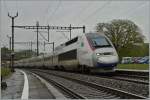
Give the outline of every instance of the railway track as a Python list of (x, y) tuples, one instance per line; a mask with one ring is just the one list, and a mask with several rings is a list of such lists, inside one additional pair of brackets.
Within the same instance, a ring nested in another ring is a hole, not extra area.
[(144, 76), (138, 75), (134, 75), (122, 74), (116, 74), (116, 76), (125, 77), (134, 79), (143, 80), (147, 80), (148, 81), (149, 80), (149, 76)]
[(132, 71), (128, 70), (130, 71), (126, 70), (116, 70), (115, 74), (121, 76), (126, 77), (130, 77), (138, 79), (147, 80), (149, 80), (149, 72), (144, 72), (136, 71)]
[[(142, 84), (149, 85), (149, 76), (147, 75), (142, 76), (140, 75), (130, 75), (126, 74), (112, 73), (107, 74), (109, 73), (107, 73), (103, 74), (105, 73), (98, 74), (100, 73), (91, 73), (89, 74), (76, 72), (72, 72), (70, 73), (80, 74), (93, 76), (105, 78), (119, 80), (131, 82), (139, 84)], [(69, 72), (67, 71), (62, 71), (65, 72)]]
[[(121, 80), (132, 82), (136, 83), (141, 84), (149, 85), (149, 72), (137, 72), (127, 71), (123, 71), (117, 70), (111, 78)], [(108, 76), (107, 78), (109, 78)]]
[[(122, 74), (116, 74), (114, 75), (113, 73), (111, 76), (110, 75), (97, 75), (97, 74), (94, 74), (93, 76), (96, 76), (96, 77), (102, 77), (102, 78), (115, 79), (116, 80), (128, 81), (129, 82), (137, 83), (137, 84), (144, 84), (144, 85), (149, 85), (149, 79), (147, 78), (147, 76), (137, 76), (136, 74), (134, 77), (133, 75), (122, 75)], [(142, 77), (144, 77), (144, 79)], [(145, 78), (146, 77), (146, 78)]]
[[(134, 75), (132, 75), (136, 73), (132, 73), (130, 76), (130, 73), (125, 72), (127, 73), (123, 72), (123, 74), (120, 73), (120, 71), (115, 72), (117, 73), (107, 74), (109, 75), (105, 74), (93, 73), (89, 74), (93, 76), (100, 77), (110, 79), (120, 80), (125, 81), (131, 82), (139, 84), (149, 85), (149, 78), (148, 74), (142, 74), (142, 77), (141, 74)], [(71, 72), (77, 74), (90, 75), (88, 74), (75, 72)], [(65, 72), (67, 71), (62, 71)]]
[[(60, 79), (58, 80), (57, 81), (57, 82), (53, 80), (52, 83), (53, 85), (53, 82), (57, 84), (58, 84), (66, 83), (68, 84), (65, 85), (69, 85), (71, 84), (72, 86), (71, 87), (74, 89), (69, 89), (69, 94), (72, 99), (72, 95), (73, 97), (73, 99), (86, 99), (101, 98), (106, 98), (104, 99), (109, 98), (117, 98), (116, 96), (109, 94), (104, 93), (104, 91), (98, 92), (100, 91), (94, 91), (93, 88), (87, 88), (86, 86), (79, 84), (75, 82), (73, 82), (67, 79), (53, 75), (48, 74), (44, 72), (38, 72), (32, 71), (35, 73), (39, 75), (39, 73), (41, 77), (46, 78), (43, 76), (48, 76), (53, 79)], [(66, 92), (66, 87), (68, 87), (68, 86), (64, 86), (64, 84), (59, 86), (62, 90), (62, 86), (64, 90), (65, 89)], [(69, 81), (72, 83), (68, 83), (66, 82)], [(68, 88), (67, 90), (67, 95), (68, 93)], [(82, 89), (86, 89), (85, 91)], [(70, 95), (70, 91), (72, 91), (71, 93)], [(73, 86), (75, 86), (77, 87), (72, 87)], [(73, 91), (73, 96), (72, 94)], [(77, 93), (77, 98), (76, 96)], [(50, 80), (49, 82), (51, 82)], [(60, 81), (61, 80), (63, 81)], [(57, 85), (56, 86), (57, 88)]]
[[(142, 84), (149, 85), (149, 82), (148, 81), (144, 81), (137, 79), (133, 79), (125, 77), (115, 76), (113, 77), (109, 78), (111, 77), (106, 77), (106, 78), (114, 79), (119, 80), (125, 81), (132, 82), (139, 84)], [(105, 77), (104, 77), (104, 78), (105, 78)]]
[[(101, 91), (105, 92), (105, 96), (107, 94), (109, 98), (110, 95), (110, 98), (114, 97), (114, 98), (129, 99), (145, 99), (146, 97), (139, 95), (131, 93), (117, 89), (113, 88), (98, 84), (91, 82), (85, 81), (84, 79), (84, 81), (80, 79), (77, 79), (64, 76), (52, 73), (50, 73), (46, 71), (38, 70), (39, 72), (46, 73), (46, 74), (55, 76), (63, 78), (71, 81), (76, 82), (85, 86), (90, 87), (97, 90), (98, 91), (100, 91), (103, 92)], [(34, 69), (34, 72), (37, 72), (37, 70), (35, 71)]]
[(43, 78), (49, 82), (62, 91), (63, 91), (63, 94), (64, 92), (67, 96), (68, 97), (72, 98), (73, 99), (85, 99), (87, 98), (75, 92), (70, 89), (55, 81), (51, 79), (46, 77), (43, 75), (38, 73), (38, 72), (31, 71), (29, 72), (34, 73), (38, 75)]
[[(148, 75), (146, 71), (146, 75), (145, 73), (143, 74), (144, 73), (140, 74), (141, 72), (137, 74), (138, 73), (135, 73), (135, 72), (130, 75), (130, 73), (126, 72), (126, 71), (122, 73), (123, 72), (118, 71), (115, 73), (108, 73), (110, 74), (106, 73), (100, 73), (102, 74), (96, 73), (91, 73), (90, 76), (92, 75), (93, 76), (105, 78), (119, 80), (131, 82), (139, 84), (149, 85), (149, 75), (148, 77), (149, 73)], [(74, 73), (86, 75), (90, 75), (89, 74), (76, 72), (75, 72), (71, 72)], [(132, 75), (135, 74), (136, 74), (137, 75)]]
[[(48, 81), (54, 85), (59, 88), (70, 96), (71, 98), (76, 99), (86, 99), (86, 98), (75, 92), (68, 88), (67, 88), (61, 84), (50, 79), (47, 79)], [(42, 76), (42, 77), (46, 79), (46, 78)]]

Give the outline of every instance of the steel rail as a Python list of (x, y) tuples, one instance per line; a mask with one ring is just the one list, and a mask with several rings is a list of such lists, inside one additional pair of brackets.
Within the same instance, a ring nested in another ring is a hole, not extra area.
[(57, 87), (66, 93), (70, 95), (69, 96), (73, 97), (75, 99), (87, 99), (87, 98), (77, 93), (76, 93), (68, 88), (57, 82), (49, 78), (43, 77), (45, 76), (38, 73), (39, 72), (31, 71), (32, 72), (37, 74), (44, 79), (51, 83), (55, 86)]
[(120, 76), (118, 75), (127, 77), (140, 78), (145, 79), (149, 79), (149, 76), (146, 76), (134, 75), (122, 74), (116, 74), (116, 75)]
[[(138, 80), (128, 79), (120, 78), (116, 77), (118, 78), (115, 77), (112, 77), (112, 79), (120, 80), (125, 81), (132, 82), (140, 84), (149, 85), (149, 82)], [(111, 79), (111, 78), (110, 77), (110, 79)]]
[(63, 76), (50, 73), (46, 71), (38, 70), (38, 71), (46, 73), (52, 75), (66, 79), (77, 82), (84, 85), (91, 87), (93, 87), (95, 89), (102, 91), (102, 90), (107, 92), (110, 93), (111, 93), (122, 98), (129, 99), (145, 99), (148, 98), (140, 95), (139, 95), (131, 93), (117, 89), (116, 89), (102, 85), (101, 85), (94, 83), (86, 81), (81, 80), (79, 79), (71, 78)]
[(115, 73), (117, 74), (126, 75), (130, 75), (131, 76), (144, 78), (145, 77), (149, 77), (149, 71), (144, 71), (134, 70), (136, 71), (132, 70), (116, 70)]
[[(119, 76), (110, 76), (112, 77), (106, 76), (100, 76), (102, 78), (112, 79), (117, 80), (126, 81), (135, 83), (140, 84), (149, 85), (149, 82), (144, 81), (140, 80), (132, 79), (128, 76), (126, 77), (125, 75), (125, 78), (121, 76), (117, 75)], [(97, 77), (100, 75), (94, 75), (93, 76)], [(127, 78), (128, 78), (128, 79), (127, 80)]]

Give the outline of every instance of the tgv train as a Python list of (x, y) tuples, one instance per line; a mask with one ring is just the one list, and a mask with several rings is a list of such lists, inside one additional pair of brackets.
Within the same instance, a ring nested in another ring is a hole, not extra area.
[(47, 68), (65, 70), (72, 70), (83, 71), (102, 72), (113, 72), (118, 62), (118, 55), (113, 45), (109, 39), (103, 34), (97, 33), (89, 33), (85, 34), (81, 35), (83, 36), (78, 36), (62, 44), (55, 48), (54, 52), (51, 53), (46, 55), (42, 55), (35, 57), (18, 61), (15, 64), (16, 67), (20, 67), (37, 68)]

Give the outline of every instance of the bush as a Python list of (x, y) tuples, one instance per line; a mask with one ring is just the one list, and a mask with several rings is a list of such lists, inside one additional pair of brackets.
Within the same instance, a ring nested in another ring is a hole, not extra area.
[(120, 62), (122, 58), (123, 57), (140, 57), (149, 56), (149, 44), (144, 43), (144, 44), (136, 46), (137, 45), (131, 46), (133, 47), (123, 48), (118, 51)]
[(6, 68), (2, 67), (1, 68), (1, 77), (5, 77), (9, 75), (11, 73), (11, 69), (7, 67)]

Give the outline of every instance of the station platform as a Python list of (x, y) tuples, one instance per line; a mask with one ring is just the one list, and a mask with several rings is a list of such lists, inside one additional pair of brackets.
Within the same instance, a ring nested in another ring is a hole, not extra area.
[(30, 72), (23, 70), (15, 69), (15, 72), (8, 78), (4, 80), (7, 84), (7, 88), (5, 90), (1, 90), (1, 99), (26, 99), (24, 100), (31, 99), (60, 99), (60, 98), (63, 99), (66, 97), (62, 94), (50, 84), (48, 83), (46, 83), (46, 81), (38, 76), (38, 77), (34, 74)]
[(29, 87), (29, 98), (32, 99), (54, 99), (55, 98), (52, 94), (42, 82), (41, 84), (41, 81), (32, 74), (26, 71), (25, 71), (27, 75), (28, 79)]
[(20, 99), (22, 95), (23, 88), (24, 84), (24, 77), (23, 72), (22, 74), (19, 70), (15, 70), (14, 74), (13, 72), (11, 76), (3, 80), (3, 81), (7, 83), (7, 88), (5, 90), (1, 90), (1, 99)]

